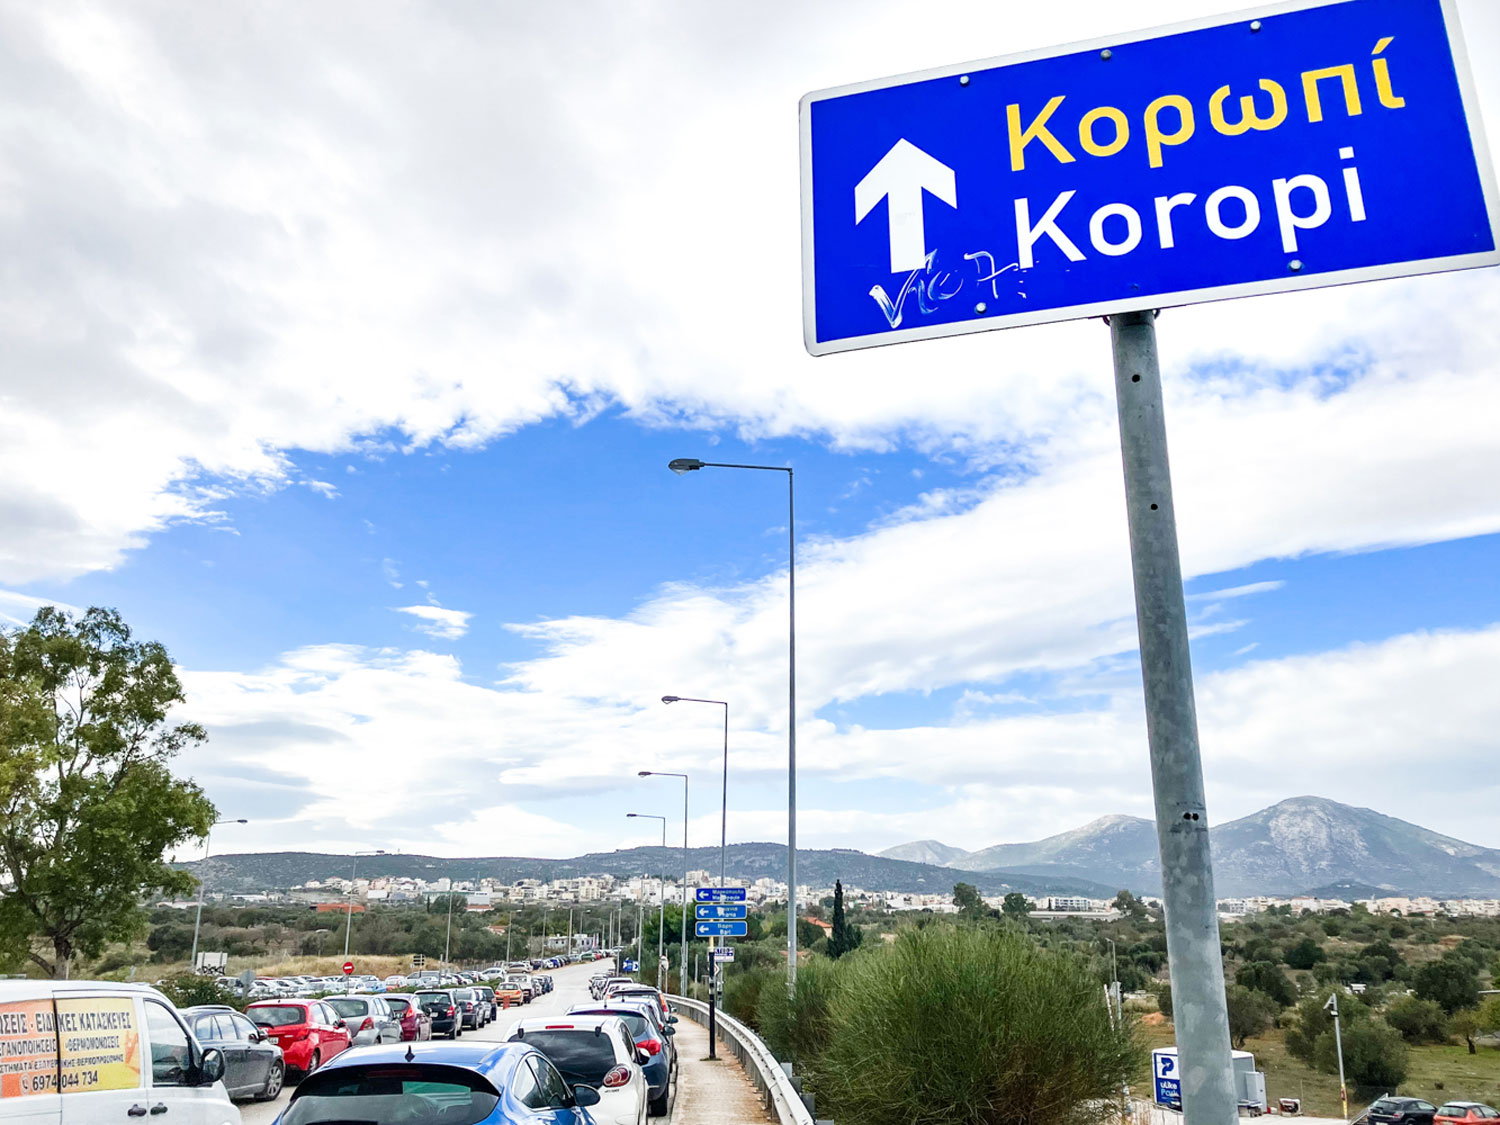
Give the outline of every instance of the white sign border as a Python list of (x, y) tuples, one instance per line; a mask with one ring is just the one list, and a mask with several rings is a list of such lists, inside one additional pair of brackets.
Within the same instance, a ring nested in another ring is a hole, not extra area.
[(799, 100), (803, 333), (806, 350), (815, 356), (1008, 328), (1105, 316), (1116, 313), (1177, 306), (1496, 265), (1500, 263), (1500, 199), (1455, 0), (1439, 0), (1481, 185), (1495, 250), (1229, 285), (994, 316), (978, 316), (970, 322), (925, 325), (824, 342), (816, 341), (815, 247), (813, 230), (811, 104), (826, 99), (1098, 49), (1118, 47), (1157, 38), (1288, 13), (1357, 2), (1353, 0), (1284, 0), (1264, 7), (1197, 19), (1121, 35), (1094, 39), (812, 91)]

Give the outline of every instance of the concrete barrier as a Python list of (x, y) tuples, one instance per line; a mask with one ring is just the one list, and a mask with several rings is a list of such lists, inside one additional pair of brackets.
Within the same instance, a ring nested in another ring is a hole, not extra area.
[[(760, 1092), (765, 1104), (781, 1125), (817, 1125), (800, 1096), (794, 1081), (755, 1032), (720, 1009), (716, 1012), (716, 1026), (719, 1040), (739, 1061), (750, 1080)], [(666, 999), (673, 1010), (706, 1026), (708, 1021), (708, 1005), (703, 1002), (670, 994)]]

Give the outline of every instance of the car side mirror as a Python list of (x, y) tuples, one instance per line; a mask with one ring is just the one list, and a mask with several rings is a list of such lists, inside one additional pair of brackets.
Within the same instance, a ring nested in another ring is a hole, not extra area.
[(266, 1041), (268, 1037), (267, 1033), (263, 1030), (259, 1029), (254, 1029), (251, 1034), (251, 1041), (257, 1043), (261, 1043)]
[(643, 1066), (650, 1062), (651, 1056), (649, 1052), (642, 1048), (636, 1048), (636, 1062)]
[(217, 1048), (206, 1048), (202, 1054), (198, 1069), (199, 1085), (211, 1085), (222, 1079), (225, 1071), (225, 1058), (222, 1052)]
[(335, 1026), (339, 1029), (347, 1030), (347, 1024), (344, 1019), (340, 1019), (336, 1021)]
[(679, 1017), (674, 1014), (668, 1016), (667, 1021), (668, 1024), (677, 1024), (679, 1021)]
[(573, 1102), (575, 1106), (586, 1108), (598, 1105), (601, 1099), (599, 1091), (591, 1086), (581, 1084), (573, 1087)]
[(672, 1037), (676, 1035), (676, 1028), (669, 1026), (663, 1028), (663, 1033), (665, 1036)]

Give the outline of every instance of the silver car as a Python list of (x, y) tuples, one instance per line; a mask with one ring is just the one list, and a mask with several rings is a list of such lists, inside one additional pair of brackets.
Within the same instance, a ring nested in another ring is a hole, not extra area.
[(402, 1035), (400, 1020), (391, 1010), (387, 1002), (379, 996), (350, 995), (329, 997), (326, 1001), (346, 1023), (350, 1034), (350, 1047), (400, 1042)]

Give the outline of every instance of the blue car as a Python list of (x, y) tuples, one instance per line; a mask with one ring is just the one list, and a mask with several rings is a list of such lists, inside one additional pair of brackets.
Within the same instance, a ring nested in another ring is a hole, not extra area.
[(340, 1054), (304, 1080), (277, 1121), (277, 1125), (313, 1125), (356, 1121), (364, 1125), (407, 1125), (418, 1121), (453, 1125), (596, 1125), (587, 1108), (599, 1104), (599, 1091), (588, 1085), (569, 1086), (542, 1052), (523, 1043), (441, 1043), (429, 1042), (373, 1046)]

